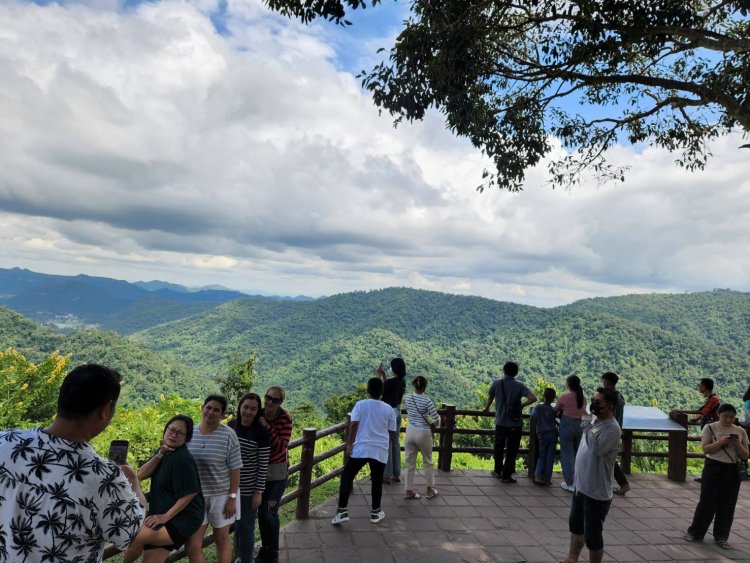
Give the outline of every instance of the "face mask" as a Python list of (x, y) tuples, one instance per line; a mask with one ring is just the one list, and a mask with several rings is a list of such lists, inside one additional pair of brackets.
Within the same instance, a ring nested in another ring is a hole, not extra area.
[(590, 405), (590, 411), (593, 415), (597, 416), (602, 413), (601, 412), (601, 406), (598, 402), (594, 401), (592, 401)]

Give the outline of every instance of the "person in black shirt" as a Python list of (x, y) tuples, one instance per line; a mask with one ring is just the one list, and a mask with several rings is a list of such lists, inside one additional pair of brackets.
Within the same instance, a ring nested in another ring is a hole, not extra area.
[(405, 363), (402, 358), (398, 357), (391, 360), (390, 364), (394, 377), (387, 379), (382, 364), (377, 368), (376, 373), (384, 383), (384, 390), (381, 400), (392, 407), (396, 416), (397, 430), (395, 437), (391, 436), (389, 447), (389, 453), (384, 474), (383, 483), (388, 484), (401, 481), (400, 476), (401, 471), (400, 454), (401, 403), (406, 389), (406, 383), (405, 379), (406, 371)]

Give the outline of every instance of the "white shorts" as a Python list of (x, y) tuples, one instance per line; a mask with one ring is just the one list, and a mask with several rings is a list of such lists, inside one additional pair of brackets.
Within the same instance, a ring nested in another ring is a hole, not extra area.
[(231, 525), (239, 515), (239, 498), (236, 499), (237, 513), (230, 518), (226, 518), (224, 514), (225, 506), (229, 498), (228, 492), (227, 494), (204, 496), (205, 510), (203, 525), (210, 524), (213, 529), (219, 529)]

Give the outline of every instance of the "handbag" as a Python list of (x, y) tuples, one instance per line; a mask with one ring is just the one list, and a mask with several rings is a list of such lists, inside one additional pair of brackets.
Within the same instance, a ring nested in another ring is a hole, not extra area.
[[(746, 477), (746, 469), (744, 463), (739, 457), (735, 459), (731, 456), (726, 448), (723, 445), (721, 449), (725, 452), (725, 453), (733, 462), (737, 476), (740, 480), (744, 480)], [(715, 442), (716, 440), (716, 436), (713, 430), (710, 425), (708, 427)]]

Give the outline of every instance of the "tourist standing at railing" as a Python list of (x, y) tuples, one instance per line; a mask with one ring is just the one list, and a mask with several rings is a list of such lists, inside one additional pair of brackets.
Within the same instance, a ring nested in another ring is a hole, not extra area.
[(734, 424), (736, 416), (736, 408), (730, 404), (723, 404), (718, 409), (718, 422), (708, 424), (702, 429), (701, 444), (706, 457), (702, 475), (700, 499), (695, 511), (692, 523), (684, 537), (689, 542), (702, 541), (712, 520), (714, 524), (713, 531), (714, 540), (722, 549), (730, 549), (728, 542), (740, 486), (741, 471), (737, 462), (748, 458), (748, 435)]
[(536, 396), (522, 383), (515, 380), (520, 367), (514, 362), (506, 362), (503, 367), (504, 378), (496, 380), (491, 384), (486, 405), (483, 411), (488, 412), (494, 399), (496, 406), (494, 452), (494, 469), (490, 474), (495, 477), (501, 479), (501, 482), (511, 484), (517, 482), (513, 476), (517, 456), (521, 441), (523, 424), (522, 409), (536, 401)]
[(746, 427), (750, 427), (750, 387), (748, 387), (742, 398), (743, 400), (743, 408), (744, 418), (743, 423)]
[(401, 452), (400, 440), (401, 414), (401, 404), (406, 388), (405, 376), (406, 372), (405, 362), (402, 358), (398, 357), (391, 360), (390, 364), (394, 377), (387, 378), (382, 364), (376, 369), (376, 373), (384, 384), (383, 396), (381, 400), (391, 406), (396, 417), (398, 431), (395, 436), (390, 438), (388, 458), (386, 464), (383, 483), (400, 482), (401, 468), (400, 464)]
[(714, 381), (709, 378), (702, 378), (697, 387), (698, 392), (704, 396), (704, 403), (699, 409), (695, 410), (674, 409), (670, 412), (670, 416), (681, 413), (691, 415), (697, 415), (690, 420), (691, 422), (700, 424), (702, 429), (707, 424), (714, 422), (718, 420), (718, 408), (721, 402), (720, 398), (713, 392), (714, 386)]
[(589, 563), (601, 563), (604, 551), (603, 534), (603, 525), (612, 501), (613, 493), (611, 485), (616, 458), (621, 436), (621, 429), (614, 418), (614, 414), (617, 404), (617, 393), (609, 389), (599, 387), (591, 402), (590, 410), (595, 419), (587, 416), (581, 425), (583, 432), (575, 463), (574, 491), (569, 518), (570, 543), (568, 556), (563, 563), (577, 563), (579, 557), (584, 545), (589, 549)]
[(220, 421), (225, 417), (227, 406), (226, 398), (220, 395), (209, 395), (204, 402), (201, 413), (201, 423), (194, 427), (193, 437), (188, 446), (198, 468), (205, 505), (205, 514), (202, 526), (186, 541), (186, 550), (190, 563), (205, 563), (202, 546), (206, 530), (210, 523), (214, 536), (218, 563), (230, 563), (232, 554), (232, 544), (229, 537), (230, 524), (234, 523), (237, 510), (237, 498), (242, 464), (240, 447), (236, 434)]
[(277, 563), (279, 556), (279, 543), (280, 523), (278, 511), (283, 494), (287, 484), (288, 472), (288, 446), (292, 432), (292, 416), (281, 407), (285, 397), (285, 393), (282, 387), (273, 385), (267, 389), (264, 398), (264, 408), (259, 422), (267, 431), (270, 437), (271, 447), (267, 480), (258, 514), (259, 531), (261, 538), (261, 547), (256, 560), (265, 563)]
[[(616, 388), (620, 377), (615, 372), (605, 372), (601, 377), (602, 386), (606, 388), (611, 389), (617, 393), (618, 401), (615, 411), (615, 417), (622, 430), (624, 422), (624, 408), (626, 403), (624, 397)], [(616, 460), (614, 470), (614, 477), (619, 487), (613, 491), (616, 495), (623, 496), (631, 489), (627, 478)]]
[(567, 378), (566, 383), (567, 390), (559, 397), (555, 406), (556, 411), (561, 414), (560, 435), (560, 458), (563, 476), (562, 489), (573, 493), (573, 488), (576, 455), (578, 450), (583, 431), (581, 425), (583, 417), (587, 414), (586, 407), (586, 399), (581, 386), (581, 381), (578, 376), (572, 375)]
[(144, 523), (135, 540), (124, 554), (122, 563), (131, 563), (137, 560), (144, 551), (143, 563), (163, 563), (172, 551), (183, 546), (189, 537), (202, 525), (205, 509), (197, 466), (186, 445), (191, 441), (194, 430), (194, 421), (188, 415), (175, 415), (166, 423), (160, 446), (153, 455), (138, 471), (138, 480), (151, 479), (148, 513)]
[(66, 376), (59, 390), (56, 417), (47, 428), (3, 430), (0, 437), (0, 560), (4, 562), (81, 561), (102, 561), (105, 543), (113, 543), (118, 549), (126, 549), (136, 536), (144, 519), (145, 499), (135, 472), (128, 464), (120, 466), (99, 456), (89, 442), (105, 430), (113, 418), (121, 387), (121, 375), (114, 370), (97, 364), (86, 364), (75, 368)]
[(394, 411), (390, 406), (381, 400), (384, 384), (381, 378), (372, 378), (368, 381), (367, 390), (370, 398), (358, 401), (352, 411), (345, 446), (345, 454), (348, 458), (344, 466), (340, 481), (338, 505), (332, 524), (337, 525), (349, 521), (348, 502), (356, 475), (365, 465), (369, 466), (371, 478), (371, 503), (370, 522), (374, 524), (380, 522), (386, 517), (381, 507), (383, 476), (388, 457), (389, 441), (398, 430)]
[(539, 446), (537, 463), (535, 468), (534, 483), (543, 486), (550, 486), (558, 435), (556, 412), (552, 405), (556, 397), (556, 390), (547, 387), (544, 392), (544, 403), (536, 405), (532, 411), (531, 416), (535, 421), (536, 430)]
[(406, 466), (405, 499), (417, 499), (421, 496), (414, 491), (414, 479), (416, 470), (417, 454), (421, 453), (422, 457), (426, 484), (426, 499), (432, 499), (439, 493), (434, 487), (434, 473), (432, 456), (433, 442), (435, 429), (440, 420), (434, 402), (424, 394), (427, 386), (427, 379), (423, 376), (416, 376), (412, 382), (414, 393), (407, 395), (405, 399), (408, 421), (405, 438), (405, 458)]
[(236, 416), (228, 425), (237, 435), (240, 446), (243, 465), (240, 475), (240, 515), (235, 527), (234, 541), (241, 563), (252, 563), (255, 540), (255, 525), (258, 508), (261, 504), (266, 484), (271, 445), (268, 431), (260, 424), (261, 400), (256, 393), (247, 393), (240, 398)]

